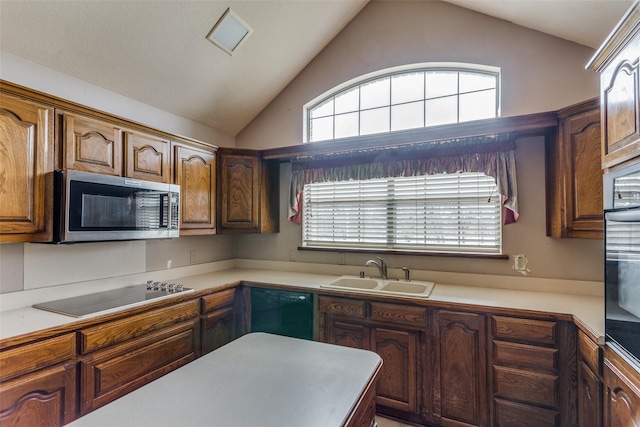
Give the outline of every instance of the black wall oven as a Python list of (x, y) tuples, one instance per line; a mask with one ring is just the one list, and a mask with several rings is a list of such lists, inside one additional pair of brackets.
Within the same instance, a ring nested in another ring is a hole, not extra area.
[(640, 367), (640, 165), (634, 165), (604, 175), (605, 241), (605, 326), (607, 344), (616, 349), (621, 355), (625, 356)]

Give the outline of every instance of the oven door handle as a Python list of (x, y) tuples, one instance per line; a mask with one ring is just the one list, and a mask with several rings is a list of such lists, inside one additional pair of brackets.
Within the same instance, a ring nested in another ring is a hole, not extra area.
[(605, 218), (607, 221), (626, 222), (640, 222), (640, 210), (634, 209), (635, 210), (630, 210), (613, 212), (609, 212), (605, 213)]

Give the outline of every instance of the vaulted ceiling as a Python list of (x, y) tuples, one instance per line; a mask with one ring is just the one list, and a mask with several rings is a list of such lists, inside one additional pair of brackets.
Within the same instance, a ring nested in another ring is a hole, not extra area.
[[(299, 0), (155, 1), (58, 0), (40, 1), (2, 1), (0, 5), (0, 50), (20, 57), (177, 115), (194, 120), (234, 136), (260, 112), (366, 5), (369, 0), (330, 0), (308, 1)], [(448, 0), (448, 2), (594, 48), (603, 41), (631, 4), (632, 0)], [(228, 6), (255, 30), (234, 56), (227, 55), (204, 38)]]

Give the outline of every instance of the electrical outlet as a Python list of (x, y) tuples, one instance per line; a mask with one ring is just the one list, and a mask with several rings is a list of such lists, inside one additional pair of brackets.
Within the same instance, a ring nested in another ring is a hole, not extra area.
[(528, 261), (526, 256), (523, 254), (518, 254), (520, 255), (515, 255), (513, 256), (514, 262), (514, 267), (513, 265), (514, 270), (519, 271), (526, 271), (527, 269), (527, 265)]
[(296, 260), (296, 251), (292, 249), (289, 254), (289, 260), (295, 262)]
[(191, 250), (190, 253), (190, 264), (196, 264), (197, 262), (197, 251), (195, 250)]
[(345, 265), (346, 261), (346, 257), (344, 252), (340, 252), (338, 256), (338, 264), (341, 265)]

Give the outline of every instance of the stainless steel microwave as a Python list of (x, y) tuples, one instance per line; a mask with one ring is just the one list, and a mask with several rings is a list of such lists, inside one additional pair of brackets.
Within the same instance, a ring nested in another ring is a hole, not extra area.
[(176, 185), (70, 170), (55, 170), (54, 175), (54, 243), (64, 243), (167, 238), (179, 237), (179, 209), (180, 187)]

